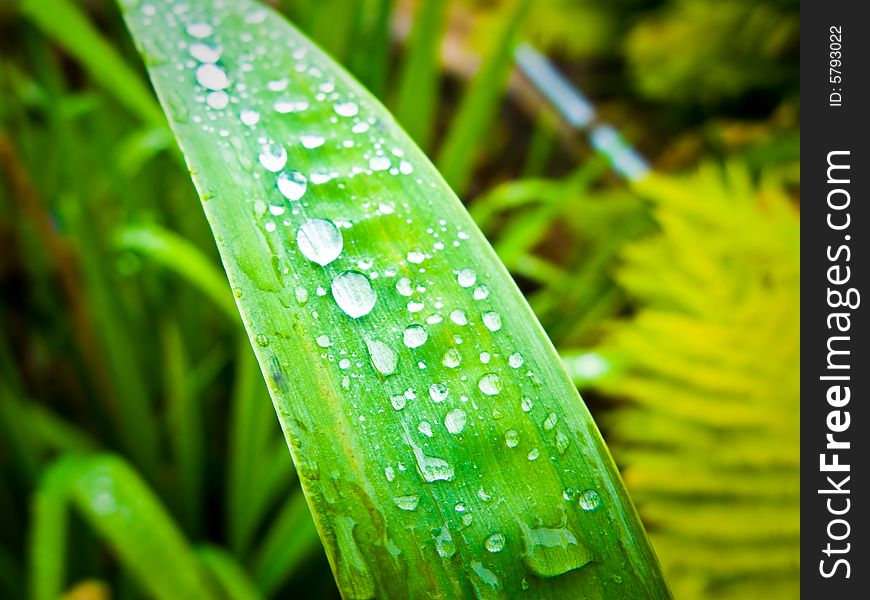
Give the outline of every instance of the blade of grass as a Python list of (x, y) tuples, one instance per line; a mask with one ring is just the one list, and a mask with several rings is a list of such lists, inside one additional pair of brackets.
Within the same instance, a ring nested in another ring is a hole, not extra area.
[(213, 593), (203, 578), (193, 552), (152, 492), (136, 473), (122, 459), (109, 455), (69, 456), (55, 463), (45, 474), (34, 499), (31, 550), (31, 592), (33, 600), (57, 600), (64, 588), (64, 559), (67, 549), (67, 506), (74, 506), (98, 533), (110, 544), (122, 562), (148, 594), (158, 599), (199, 598), (214, 598)]
[(241, 566), (231, 554), (216, 546), (207, 545), (198, 548), (197, 553), (199, 558), (211, 575), (218, 583), (226, 600), (258, 600), (262, 597), (259, 591)]
[[(18, 4), (20, 10), (52, 39), (83, 64), (90, 75), (101, 86), (114, 95), (116, 99), (144, 121), (165, 129), (166, 121), (148, 88), (137, 74), (104, 38), (81, 12), (76, 4), (67, 0), (24, 0)], [(152, 49), (150, 55), (156, 61), (159, 55)]]
[(440, 95), (438, 90), (440, 70), (439, 59), (439, 51), (449, 4), (448, 0), (421, 0), (416, 7), (413, 27), (409, 40), (398, 84), (395, 115), (406, 131), (424, 151), (429, 148), (435, 122), (435, 107)]
[[(616, 577), (623, 597), (669, 598), (654, 555), (594, 423), (524, 299), (458, 199), (386, 110), (343, 70), (270, 9), (251, 1), (218, 4), (196, 0), (181, 14), (159, 9), (150, 18), (129, 7), (124, 13), (133, 37), (152, 40), (167, 51), (167, 62), (148, 69), (190, 167), (248, 333), (268, 385), (312, 513), (342, 594), (348, 598), (440, 596), (511, 598), (525, 589), (528, 598), (610, 597)], [(189, 44), (201, 39), (222, 45), (220, 61), (190, 64)]]
[(362, 5), (363, 16), (367, 22), (366, 30), (360, 34), (358, 41), (352, 45), (354, 51), (349, 59), (350, 69), (365, 87), (376, 96), (382, 96), (388, 73), (389, 61), (391, 45), (390, 22), (394, 0), (369, 0)]
[(466, 189), (473, 171), (475, 154), (484, 146), (486, 136), (498, 113), (498, 104), (503, 93), (512, 64), (512, 54), (514, 45), (525, 16), (531, 5), (531, 0), (515, 0), (506, 17), (501, 30), (488, 53), (478, 73), (465, 93), (440, 149), (436, 162), (442, 174), (457, 194), (462, 194)]

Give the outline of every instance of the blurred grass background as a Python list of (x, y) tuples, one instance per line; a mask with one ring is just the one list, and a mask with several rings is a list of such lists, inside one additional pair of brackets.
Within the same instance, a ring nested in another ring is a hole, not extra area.
[[(799, 496), (799, 3), (795, 0), (615, 0), (605, 3), (588, 0), (287, 0), (273, 4), (345, 65), (391, 108), (456, 189), (522, 288), (588, 402), (621, 468), (678, 598), (795, 598), (798, 592)], [(281, 597), (335, 598), (336, 592), (255, 361), (244, 335), (197, 198), (114, 5), (108, 1), (34, 0), (0, 5), (0, 596), (22, 598), (54, 576), (72, 598), (136, 598), (161, 595), (154, 569), (167, 579), (209, 578), (232, 598)], [(588, 128), (572, 126), (543, 90), (517, 71), (512, 49), (522, 41), (538, 49), (592, 102), (596, 124), (611, 123), (652, 164), (653, 176), (627, 182), (590, 143)], [(123, 490), (113, 501), (131, 503), (128, 523), (109, 523), (99, 509), (113, 480)]]

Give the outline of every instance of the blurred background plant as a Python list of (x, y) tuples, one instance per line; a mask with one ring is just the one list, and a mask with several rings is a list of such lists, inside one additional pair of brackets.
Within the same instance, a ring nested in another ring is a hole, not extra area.
[[(798, 594), (799, 254), (798, 1), (620, 0), (604, 3), (587, 0), (285, 0), (274, 5), (356, 74), (394, 113), (442, 169), (523, 289), (599, 422), (651, 534), (677, 598), (792, 598)], [(258, 370), (240, 324), (194, 191), (114, 5), (107, 1), (27, 0), (0, 6), (0, 572), (2, 597), (36, 596), (63, 588), (70, 598), (166, 597), (165, 580), (180, 590), (204, 577), (231, 598), (295, 596), (330, 598), (337, 594)], [(513, 50), (520, 41), (534, 45), (592, 102), (596, 124), (611, 123), (650, 161), (655, 176), (626, 182), (589, 139), (590, 128), (570, 123), (548, 89), (518, 73)], [(127, 508), (121, 523), (101, 509), (107, 501)]]

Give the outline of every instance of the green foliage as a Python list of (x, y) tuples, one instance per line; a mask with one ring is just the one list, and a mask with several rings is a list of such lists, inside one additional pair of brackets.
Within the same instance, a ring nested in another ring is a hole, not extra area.
[(656, 177), (639, 185), (639, 192), (650, 200), (660, 232), (625, 247), (618, 281), (639, 302), (640, 310), (632, 318), (615, 322), (606, 341), (598, 350), (610, 359), (614, 370), (600, 379), (597, 388), (630, 401), (630, 406), (611, 412), (606, 424), (616, 458), (623, 464), (626, 481), (647, 524), (676, 596), (688, 598), (795, 598), (799, 593), (800, 240), (798, 212), (775, 179), (754, 184), (744, 169), (732, 165), (724, 171), (708, 167), (695, 176), (671, 179)]

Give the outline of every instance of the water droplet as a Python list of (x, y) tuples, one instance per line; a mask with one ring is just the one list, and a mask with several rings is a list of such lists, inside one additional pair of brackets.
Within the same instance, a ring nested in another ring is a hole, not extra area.
[(521, 400), (521, 407), (524, 412), (530, 412), (533, 406), (533, 401), (528, 396), (523, 396)]
[(433, 430), (431, 424), (427, 421), (423, 420), (418, 425), (418, 431), (422, 434), (430, 438), (434, 437), (433, 436)]
[(347, 102), (336, 103), (333, 107), (335, 112), (340, 116), (346, 117), (350, 117), (354, 116), (359, 112), (359, 108), (357, 104), (349, 101)]
[(576, 536), (569, 530), (563, 527), (551, 529), (547, 528), (533, 529), (520, 522), (525, 549), (523, 558), (530, 570), (540, 577), (555, 577), (584, 566), (592, 560), (592, 553), (587, 547), (577, 540)]
[(397, 365), (398, 357), (397, 353), (391, 349), (388, 345), (381, 341), (375, 340), (367, 340), (366, 343), (372, 363), (378, 371), (383, 375), (388, 376), (394, 373)]
[(417, 301), (412, 301), (407, 304), (407, 308), (409, 312), (414, 313), (424, 310), (425, 305), (423, 302)]
[(431, 398), (434, 402), (443, 402), (447, 397), (449, 393), (449, 389), (445, 384), (441, 383), (436, 383), (431, 385), (429, 389), (429, 393)]
[(408, 261), (413, 264), (418, 264), (422, 263), (425, 259), (425, 254), (419, 251), (411, 251), (407, 253), (406, 257)]
[(413, 450), (418, 469), (425, 481), (430, 483), (438, 481), (453, 481), (455, 474), (453, 466), (445, 460), (438, 457), (429, 456), (424, 453), (421, 447), (416, 444), (411, 437), (406, 425), (403, 424), (404, 432), (404, 440)]
[(459, 309), (454, 309), (450, 314), (450, 318), (452, 322), (458, 325), (463, 326), (468, 323), (466, 314), (463, 310)]
[(462, 515), (461, 519), (464, 526), (470, 526), (473, 521), (473, 516), (471, 513), (467, 513)]
[(413, 288), (410, 280), (406, 277), (401, 277), (396, 283), (396, 288), (399, 293), (403, 296), (411, 296), (413, 293)]
[(401, 395), (395, 395), (391, 397), (391, 404), (395, 410), (402, 410), (406, 404), (406, 400), (405, 396)]
[(457, 276), (458, 283), (461, 287), (466, 288), (471, 287), (476, 281), (476, 275), (474, 271), (469, 268), (465, 268), (460, 271)]
[(461, 361), (461, 356), (459, 352), (455, 348), (451, 348), (446, 351), (443, 357), (442, 362), (443, 365), (449, 368), (454, 368), (458, 367)]
[(487, 286), (482, 284), (475, 288), (473, 295), (474, 300), (483, 300), (489, 296), (489, 290)]
[(444, 424), (450, 434), (455, 434), (461, 433), (465, 426), (467, 418), (465, 412), (461, 409), (456, 408), (450, 411), (445, 415)]
[(478, 387), (483, 394), (491, 396), (497, 395), (501, 390), (501, 382), (499, 376), (494, 373), (487, 373), (480, 378), (478, 382)]
[(388, 481), (389, 482), (393, 482), (395, 478), (395, 471), (392, 466), (387, 466), (385, 469), (385, 476)]
[(377, 297), (368, 279), (361, 273), (354, 271), (346, 271), (337, 276), (333, 281), (331, 288), (332, 294), (339, 307), (352, 318), (358, 318), (368, 314), (374, 307)]
[(495, 332), (501, 329), (502, 325), (501, 317), (498, 313), (493, 311), (490, 311), (483, 314), (483, 323), (490, 331)]
[(382, 156), (373, 156), (369, 161), (369, 166), (371, 170), (376, 171), (381, 171), (389, 169), (391, 164), (389, 158)]
[(276, 112), (283, 114), (299, 112), (307, 110), (309, 105), (306, 100), (301, 100), (293, 101), (285, 99), (278, 99), (273, 103), (273, 107)]
[(498, 577), (490, 570), (483, 566), (482, 562), (476, 561), (471, 561), (470, 566), (475, 573), (481, 580), (484, 583), (488, 586), (495, 589), (500, 589), (500, 583)]
[(244, 109), (240, 111), (239, 117), (242, 123), (248, 126), (252, 126), (258, 123), (260, 119), (260, 115), (258, 111), (251, 109)]
[(257, 334), (255, 339), (256, 339), (257, 344), (261, 347), (267, 347), (269, 344), (269, 337), (264, 334)]
[(455, 545), (451, 536), (446, 527), (442, 527), (438, 534), (434, 539), (435, 547), (440, 557), (445, 558), (451, 558), (456, 553)]
[(512, 448), (516, 447), (519, 443), (519, 433), (515, 430), (512, 429), (505, 432), (505, 442), (508, 448)]
[(220, 59), (222, 52), (222, 47), (218, 45), (212, 45), (201, 42), (197, 42), (190, 44), (188, 51), (193, 58), (202, 63), (215, 63)]
[(282, 145), (275, 143), (266, 143), (261, 146), (261, 150), (258, 158), (261, 165), (266, 169), (272, 172), (278, 172), (286, 165), (287, 159), (287, 154), (286, 150)]
[(346, 358), (339, 360), (339, 368), (343, 370), (350, 368), (351, 364), (350, 360)]
[(508, 360), (509, 366), (515, 369), (521, 367), (524, 363), (524, 358), (519, 352), (515, 352), (510, 355)]
[(341, 232), (335, 224), (326, 219), (312, 218), (304, 222), (296, 232), (296, 241), (299, 251), (309, 260), (323, 266), (327, 265), (334, 260), (341, 254), (343, 247), (343, 241)]
[(400, 162), (399, 169), (400, 173), (405, 174), (409, 174), (413, 172), (413, 166), (409, 161), (402, 160)]
[(539, 449), (535, 448), (534, 448), (527, 454), (527, 458), (529, 461), (533, 461), (540, 457), (540, 453)]
[(543, 422), (542, 425), (545, 431), (550, 431), (555, 427), (558, 422), (558, 417), (555, 413), (551, 412), (546, 418)]
[(415, 324), (406, 327), (403, 333), (403, 340), (405, 345), (410, 348), (416, 348), (424, 344), (428, 338), (428, 335), (425, 329), (419, 325)]
[(491, 356), (489, 352), (484, 352), (479, 353), (479, 359), (482, 364), (487, 364), (491, 361)]
[(321, 146), (325, 143), (325, 138), (319, 135), (315, 135), (300, 135), (300, 141), (304, 148), (309, 149), (313, 149), (317, 148)]
[(197, 68), (195, 76), (198, 83), (204, 88), (211, 90), (223, 90), (229, 86), (229, 81), (223, 68), (213, 64), (207, 63), (201, 65)]
[(305, 194), (307, 187), (307, 181), (304, 175), (295, 170), (289, 170), (281, 173), (278, 177), (277, 182), (277, 186), (280, 192), (288, 199), (293, 201), (298, 200)]
[(208, 23), (191, 23), (186, 28), (187, 33), (192, 37), (199, 39), (203, 39), (213, 34), (213, 28)]
[(301, 287), (297, 287), (295, 291), (295, 297), (298, 304), (302, 305), (306, 303), (308, 299), (308, 292), (305, 288)]
[(560, 455), (565, 453), (570, 445), (570, 439), (561, 431), (557, 431), (556, 436), (556, 444), (557, 450)]
[(328, 335), (321, 335), (316, 338), (316, 342), (320, 347), (325, 348), (332, 346), (332, 342)]
[(485, 491), (483, 487), (482, 487), (478, 489), (477, 494), (478, 498), (484, 502), (488, 502), (492, 500), (492, 496)]
[(229, 96), (223, 91), (211, 91), (206, 97), (206, 102), (211, 109), (220, 110), (225, 109), (229, 102)]
[(505, 541), (505, 536), (500, 533), (494, 533), (485, 540), (484, 545), (487, 551), (494, 553), (500, 552), (504, 549)]
[(581, 508), (586, 511), (594, 511), (600, 504), (600, 497), (597, 491), (592, 489), (588, 489), (578, 493), (578, 500)]
[(399, 496), (392, 499), (394, 503), (399, 509), (407, 511), (412, 511), (416, 510), (419, 500), (417, 496), (411, 495), (405, 496)]

